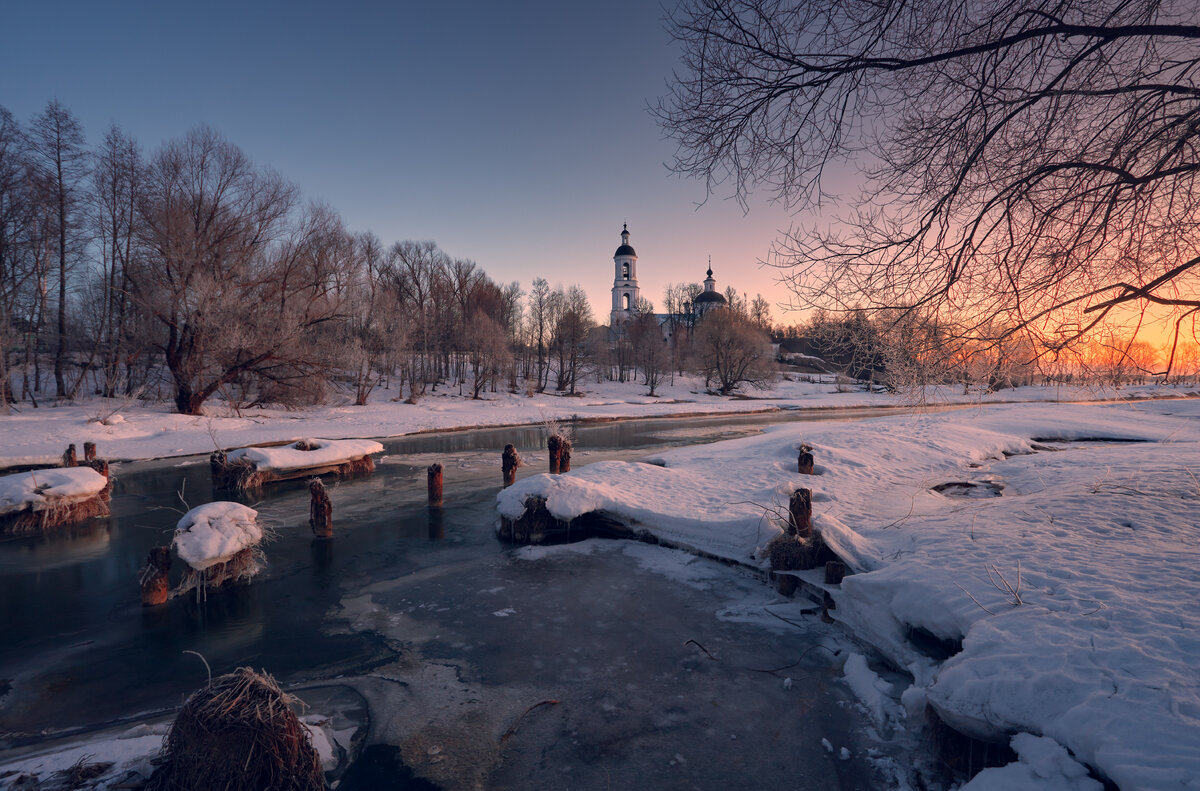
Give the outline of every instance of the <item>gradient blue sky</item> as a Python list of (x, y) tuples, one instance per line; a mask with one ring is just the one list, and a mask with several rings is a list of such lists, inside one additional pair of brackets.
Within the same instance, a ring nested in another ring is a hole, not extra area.
[[(253, 157), (298, 184), (307, 198), (332, 204), (352, 230), (372, 230), (385, 241), (433, 239), (452, 256), (474, 259), (497, 281), (579, 283), (589, 292), (597, 319), (606, 322), (621, 222), (629, 220), (643, 294), (659, 306), (667, 282), (702, 280), (708, 254), (721, 288), (730, 284), (752, 297), (760, 291), (775, 304), (787, 299), (773, 271), (757, 265), (792, 218), (781, 208), (757, 200), (747, 215), (723, 194), (706, 201), (703, 184), (674, 176), (664, 167), (674, 151), (646, 110), (664, 91), (678, 54), (661, 23), (662, 10), (656, 2), (605, 2), (284, 3), (62, 2), (41, 0), (7, 4), (0, 42), (0, 102), (24, 122), (56, 97), (82, 121), (91, 143), (114, 121), (138, 138), (147, 152), (203, 122), (211, 125)], [(776, 319), (795, 320), (775, 308)]]

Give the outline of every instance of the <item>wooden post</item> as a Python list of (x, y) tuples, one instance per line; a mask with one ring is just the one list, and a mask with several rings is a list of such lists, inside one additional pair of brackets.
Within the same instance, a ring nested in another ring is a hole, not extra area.
[(439, 462), (428, 466), (427, 475), (428, 505), (439, 507), (443, 505), (443, 467)]
[(811, 534), (811, 518), (812, 512), (811, 493), (810, 489), (800, 488), (794, 491), (789, 500), (789, 527), (788, 532), (803, 538), (808, 538)]
[(169, 596), (168, 572), (171, 562), (169, 548), (164, 546), (150, 548), (147, 563), (139, 575), (139, 581), (143, 606), (153, 606), (160, 605), (166, 602)]
[(111, 500), (111, 495), (113, 486), (113, 482), (110, 473), (109, 464), (107, 460), (99, 459), (94, 459), (86, 464), (103, 476), (108, 482), (100, 494), (101, 498), (107, 501)]
[(62, 457), (62, 467), (74, 467), (78, 465), (76, 447), (74, 444), (70, 444), (67, 448)]
[(796, 589), (798, 584), (797, 579), (793, 576), (789, 574), (775, 574), (776, 591), (782, 595), (790, 597), (794, 595)]
[(571, 451), (572, 448), (570, 440), (565, 437), (561, 438), (559, 453), (559, 473), (566, 473), (570, 471)]
[(521, 464), (521, 460), (513, 444), (508, 444), (504, 447), (502, 458), (503, 488), (506, 488), (515, 482), (516, 470)]
[(827, 584), (841, 584), (845, 574), (845, 565), (839, 561), (828, 561), (825, 566), (825, 575), (824, 582)]
[(560, 460), (561, 444), (563, 439), (559, 434), (554, 434), (549, 437), (547, 441), (547, 446), (549, 458), (549, 474), (557, 474), (560, 472)]
[(807, 444), (801, 444), (799, 448), (798, 463), (797, 461), (798, 473), (808, 475), (814, 474), (814, 459), (811, 446)]
[(332, 517), (332, 502), (320, 478), (312, 478), (309, 483), (310, 499), (310, 526), (314, 535), (318, 538), (332, 538), (333, 534)]
[(96, 444), (93, 442), (84, 442), (83, 446), (84, 450), (84, 461), (89, 462), (93, 461), (97, 458), (96, 449)]

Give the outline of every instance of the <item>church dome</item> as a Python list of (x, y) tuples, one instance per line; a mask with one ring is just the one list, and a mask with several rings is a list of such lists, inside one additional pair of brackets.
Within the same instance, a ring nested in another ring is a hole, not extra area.
[(695, 297), (694, 303), (703, 303), (726, 304), (727, 300), (721, 293), (714, 291), (704, 291)]
[(627, 244), (622, 244), (617, 249), (614, 255), (614, 258), (624, 256), (631, 256), (636, 257), (636, 253), (633, 247)]

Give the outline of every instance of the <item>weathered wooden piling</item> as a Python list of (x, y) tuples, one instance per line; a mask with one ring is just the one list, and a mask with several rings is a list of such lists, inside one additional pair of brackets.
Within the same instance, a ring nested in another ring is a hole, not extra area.
[(517, 468), (523, 464), (513, 444), (506, 444), (503, 451), (502, 456), (503, 487), (507, 488), (515, 483), (516, 473)]
[(75, 467), (78, 463), (76, 448), (75, 444), (70, 444), (64, 452), (62, 458), (62, 462), (61, 466), (66, 467)]
[(798, 585), (798, 580), (793, 575), (787, 574), (774, 574), (777, 592), (784, 596), (792, 597)]
[(84, 456), (84, 462), (90, 462), (95, 460), (97, 456), (96, 444), (93, 442), (83, 442)]
[(844, 578), (846, 569), (844, 563), (837, 561), (828, 561), (825, 565), (825, 573), (824, 582), (827, 584), (840, 584)]
[(811, 490), (804, 488), (798, 488), (792, 494), (789, 501), (789, 516), (788, 533), (803, 538), (808, 538), (812, 531), (812, 501)]
[(332, 502), (320, 478), (314, 478), (309, 481), (310, 501), (310, 526), (314, 535), (318, 538), (332, 538), (333, 534), (332, 515)]
[(156, 606), (165, 603), (169, 596), (168, 572), (171, 564), (169, 547), (157, 546), (150, 549), (146, 566), (140, 571), (139, 580), (143, 606)]
[(814, 459), (811, 446), (807, 444), (801, 444), (799, 448), (799, 453), (797, 463), (798, 474), (814, 475)]
[(572, 446), (569, 439), (563, 437), (561, 440), (559, 456), (559, 473), (566, 473), (570, 471), (571, 454)]
[(561, 435), (555, 434), (549, 437), (547, 441), (547, 447), (549, 459), (549, 474), (559, 474), (560, 470), (560, 462), (561, 446), (563, 439)]
[(428, 467), (427, 476), (428, 504), (431, 506), (441, 507), (443, 503), (443, 465), (439, 463), (434, 463)]

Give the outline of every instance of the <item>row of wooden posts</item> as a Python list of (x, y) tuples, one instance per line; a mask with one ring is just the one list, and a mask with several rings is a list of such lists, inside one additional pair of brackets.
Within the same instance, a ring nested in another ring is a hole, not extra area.
[[(170, 595), (167, 580), (170, 560), (168, 547), (153, 547), (150, 551), (148, 560), (140, 575), (143, 605), (151, 606), (164, 603)], [(328, 539), (333, 538), (332, 501), (321, 479), (315, 476), (309, 483), (310, 501), (310, 526), (316, 539)], [(572, 446), (570, 440), (556, 433), (548, 438), (549, 470), (553, 475), (569, 472)], [(443, 507), (443, 464), (435, 463), (427, 468), (427, 496), (429, 508)], [(516, 482), (516, 469), (524, 464), (513, 444), (507, 444), (503, 449), (501, 460), (503, 487), (506, 488)], [(85, 457), (94, 458), (95, 448), (93, 443), (85, 443)], [(73, 461), (76, 455), (73, 444), (64, 455), (64, 465), (68, 457)]]
[[(787, 533), (802, 539), (810, 539), (812, 535), (812, 491), (807, 488), (796, 488), (789, 498)], [(800, 444), (797, 462), (797, 470), (799, 474), (814, 475), (814, 459), (812, 446), (805, 444)], [(826, 584), (840, 584), (845, 576), (845, 565), (840, 561), (828, 561), (825, 565), (825, 575), (824, 580)], [(788, 577), (786, 582), (782, 577), (780, 582), (783, 587), (791, 586), (794, 591), (795, 578)]]
[(109, 475), (109, 466), (107, 460), (97, 458), (97, 447), (95, 442), (83, 442), (84, 455), (82, 465), (79, 461), (75, 444), (68, 445), (61, 458), (61, 467), (68, 467), (89, 466), (108, 479)]

